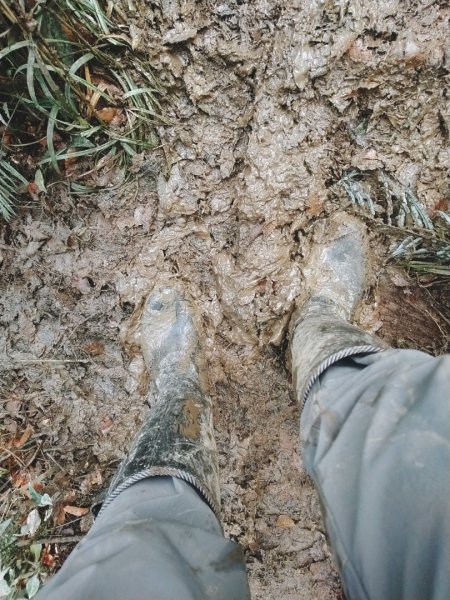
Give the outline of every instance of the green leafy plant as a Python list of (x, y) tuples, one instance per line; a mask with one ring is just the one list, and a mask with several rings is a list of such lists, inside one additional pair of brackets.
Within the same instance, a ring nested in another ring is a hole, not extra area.
[(28, 502), (29, 510), (26, 520), (21, 527), (10, 518), (0, 521), (0, 599), (13, 600), (24, 598), (31, 598), (36, 594), (47, 575), (46, 570), (42, 563), (41, 558), (43, 547), (42, 543), (34, 539), (37, 534), (45, 534), (48, 529), (47, 522), (52, 513), (53, 504), (51, 498), (46, 494), (41, 495), (29, 484), (30, 503)]
[[(27, 164), (21, 174), (33, 183), (35, 173), (29, 172), (33, 167), (43, 173), (42, 186), (49, 170), (59, 174), (66, 170), (65, 176), (74, 181), (81, 173), (69, 173), (70, 167), (88, 157), (91, 165), (107, 154), (124, 167), (132, 155), (156, 145), (155, 123), (163, 118), (159, 101), (162, 90), (146, 61), (135, 52), (134, 43), (121, 22), (124, 18), (113, 2), (94, 0), (0, 0), (0, 25), (3, 32), (0, 36), (0, 122), (2, 137), (2, 172), (11, 170), (11, 155), (15, 155), (15, 164)], [(8, 220), (13, 213), (12, 203), (19, 186), (16, 180), (0, 191), (0, 212)]]
[(14, 199), (19, 190), (24, 187), (27, 183), (26, 179), (0, 154), (0, 214), (5, 220), (9, 220), (14, 214), (13, 203), (14, 205)]
[(368, 184), (363, 173), (355, 168), (343, 175), (338, 184), (346, 193), (352, 204), (387, 226), (388, 234), (397, 240), (389, 256), (408, 269), (422, 274), (426, 273), (446, 278), (450, 276), (450, 214), (438, 210), (432, 220), (412, 189), (404, 185), (385, 172), (381, 171), (372, 176), (372, 186)]

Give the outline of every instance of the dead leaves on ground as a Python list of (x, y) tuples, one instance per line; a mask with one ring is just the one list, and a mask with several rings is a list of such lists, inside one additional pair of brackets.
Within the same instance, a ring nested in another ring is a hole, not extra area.
[(67, 505), (63, 507), (63, 509), (64, 513), (70, 515), (77, 517), (81, 517), (89, 513), (89, 508), (84, 507), (80, 507), (69, 505)]
[(30, 438), (32, 435), (34, 430), (33, 429), (29, 424), (19, 438), (13, 439), (11, 445), (14, 448), (22, 448)]
[[(84, 496), (92, 493), (92, 488), (98, 488), (103, 482), (102, 475), (97, 465), (85, 478), (78, 491), (73, 489), (61, 495), (61, 493), (49, 491), (53, 496), (53, 501), (47, 492), (45, 481), (47, 472), (42, 469), (48, 465), (35, 463), (42, 445), (41, 440), (33, 440), (34, 429), (28, 424), (23, 431), (14, 434), (8, 439), (3, 439), (0, 444), (0, 455), (3, 455), (2, 468), (3, 489), (0, 500), (9, 502), (13, 494), (20, 494), (21, 498), (20, 504), (24, 519), (35, 519), (27, 531), (31, 538), (35, 535), (42, 521), (39, 508), (51, 505), (52, 509), (44, 520), (51, 516), (55, 527), (61, 526), (70, 521), (82, 518), (89, 514), (89, 507), (79, 506), (73, 502), (79, 497), (80, 493)], [(47, 498), (46, 503), (42, 504), (36, 501), (43, 498)], [(112, 422), (103, 424), (105, 429), (109, 429)], [(47, 562), (51, 564), (52, 560), (49, 555)]]

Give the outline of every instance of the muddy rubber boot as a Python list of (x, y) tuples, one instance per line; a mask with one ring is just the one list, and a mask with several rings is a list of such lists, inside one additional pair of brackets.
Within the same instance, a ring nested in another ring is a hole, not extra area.
[(379, 339), (350, 324), (365, 288), (368, 257), (368, 241), (364, 226), (356, 218), (344, 213), (337, 213), (328, 223), (324, 241), (320, 241), (314, 245), (304, 270), (306, 286), (291, 321), (290, 351), (293, 382), (302, 409), (312, 385), (325, 369), (339, 360), (353, 355), (379, 352), (387, 347)]
[(220, 500), (217, 451), (213, 433), (211, 400), (205, 393), (205, 386), (201, 380), (203, 368), (197, 333), (189, 305), (177, 291), (169, 288), (162, 288), (147, 299), (141, 323), (141, 344), (144, 358), (152, 380), (155, 401), (146, 420), (134, 441), (127, 457), (121, 465), (110, 486), (102, 511), (124, 490), (136, 482), (149, 477), (162, 476), (172, 476), (186, 481), (197, 490), (218, 517), (220, 512)]

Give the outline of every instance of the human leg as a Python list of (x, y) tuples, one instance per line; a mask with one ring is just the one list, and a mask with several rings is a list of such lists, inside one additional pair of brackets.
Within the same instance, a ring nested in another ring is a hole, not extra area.
[(419, 352), (389, 350), (380, 340), (350, 324), (366, 283), (368, 244), (363, 227), (350, 217), (339, 215), (331, 223), (325, 239), (316, 244), (304, 269), (306, 278), (305, 293), (294, 316), (290, 345), (293, 380), (302, 409), (301, 432), (304, 462), (316, 484), (322, 504), (324, 519), (347, 597), (377, 600), (406, 600), (442, 599), (450, 597), (449, 515), (450, 479), (449, 449), (450, 439), (449, 358), (435, 359)]
[(152, 295), (147, 301), (142, 321), (141, 342), (144, 358), (154, 386), (153, 406), (111, 483), (108, 495), (96, 523), (59, 572), (40, 593), (39, 598), (88, 598), (92, 600), (115, 597), (135, 600), (247, 599), (249, 595), (244, 562), (239, 546), (224, 538), (219, 521), (220, 503), (217, 454), (213, 433), (211, 402), (205, 391), (202, 360), (192, 310), (177, 291), (166, 288)]
[(100, 515), (87, 535), (69, 556), (59, 573), (49, 581), (37, 598), (49, 600), (110, 599), (145, 600), (195, 600), (199, 599), (242, 600), (248, 598), (247, 582), (242, 552), (238, 544), (224, 538), (220, 524), (213, 512), (194, 489), (185, 481), (170, 477), (155, 477), (139, 481), (122, 492)]
[(450, 596), (450, 356), (434, 358), (420, 352), (407, 350), (388, 350), (378, 354), (351, 357), (334, 364), (319, 377), (308, 396), (301, 418), (301, 436), (303, 460), (319, 492), (325, 523), (347, 597), (390, 600), (447, 600)]

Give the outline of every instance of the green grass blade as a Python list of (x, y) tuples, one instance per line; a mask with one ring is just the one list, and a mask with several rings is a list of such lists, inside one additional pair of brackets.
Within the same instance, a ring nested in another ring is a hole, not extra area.
[(29, 46), (28, 58), (26, 68), (26, 77), (28, 92), (32, 101), (37, 105), (39, 105), (34, 86), (35, 76), (34, 72), (35, 58), (35, 54), (34, 50), (33, 45)]
[(88, 52), (81, 57), (73, 63), (69, 70), (69, 76), (71, 76), (75, 75), (79, 68), (87, 63), (94, 58), (94, 54), (92, 52)]
[[(0, 0), (0, 14), (7, 5), (8, 19), (16, 25), (2, 38), (2, 42), (11, 44), (0, 51), (0, 58), (5, 58), (14, 87), (7, 87), (7, 102), (0, 109), (0, 122), (7, 127), (15, 128), (18, 133), (25, 129), (30, 133), (35, 132), (35, 140), (22, 145), (21, 157), (26, 145), (35, 145), (34, 153), (41, 166), (50, 165), (57, 172), (63, 171), (60, 161), (69, 158), (81, 158), (92, 157), (93, 161), (112, 152), (117, 162), (125, 168), (133, 154), (144, 148), (154, 147), (156, 140), (154, 124), (164, 120), (158, 98), (162, 90), (146, 62), (137, 54), (125, 53), (131, 43), (122, 26), (113, 19), (123, 13), (111, 10), (115, 0), (107, 7), (107, 0), (51, 0), (34, 3), (28, 14), (33, 16), (37, 26), (31, 31), (27, 30), (22, 0)], [(113, 124), (99, 120), (94, 109), (119, 105), (126, 120), (119, 130)], [(2, 206), (8, 204), (8, 198), (14, 195), (18, 181), (12, 172), (3, 169)], [(43, 156), (39, 144), (44, 136), (48, 145)], [(121, 90), (118, 95), (108, 86), (109, 81)], [(91, 73), (102, 73), (98, 79), (89, 76), (87, 64)], [(44, 178), (39, 174), (40, 188), (45, 187)], [(64, 143), (56, 143), (56, 131)]]
[(139, 95), (152, 93), (156, 91), (154, 88), (144, 87), (145, 88), (141, 88), (133, 89), (123, 95), (123, 98), (126, 99)]
[[(103, 144), (92, 149), (82, 150), (74, 152), (66, 152), (61, 154), (57, 154), (56, 157), (57, 160), (64, 160), (68, 158), (72, 158), (91, 155), (95, 153), (100, 153), (114, 145), (118, 140), (111, 140)], [(51, 158), (49, 157), (42, 160), (37, 164), (41, 165), (51, 163)]]
[(58, 160), (55, 152), (53, 140), (55, 124), (57, 115), (59, 111), (59, 106), (56, 105), (52, 107), (50, 112), (47, 127), (47, 146), (50, 157), (50, 161), (53, 167), (56, 172), (60, 173), (60, 169), (58, 164)]
[(21, 183), (25, 185), (28, 183), (26, 179), (8, 162), (2, 159), (1, 163), (2, 169), (3, 169), (8, 172)]
[(8, 47), (0, 52), (0, 60), (1, 60), (11, 53), (22, 48), (29, 46), (31, 42), (28, 40), (23, 40), (25, 41), (17, 42), (11, 46)]
[(97, 1), (98, 0), (91, 0), (91, 4), (93, 5), (97, 18), (97, 20), (100, 26), (105, 34), (109, 34), (110, 33), (106, 20), (106, 15), (104, 15)]
[(448, 277), (450, 277), (450, 266), (446, 265), (439, 265), (429, 262), (412, 261), (404, 265), (416, 271), (428, 273)]
[(26, 179), (6, 160), (0, 157), (0, 214), (6, 221), (10, 221), (15, 213), (13, 205), (16, 195), (22, 186), (27, 184)]
[(58, 94), (59, 90), (58, 86), (53, 79), (50, 73), (50, 69), (55, 70), (52, 66), (48, 67), (44, 62), (41, 57), (39, 52), (36, 47), (35, 57), (38, 64), (41, 72), (47, 83), (49, 87), (54, 94)]

